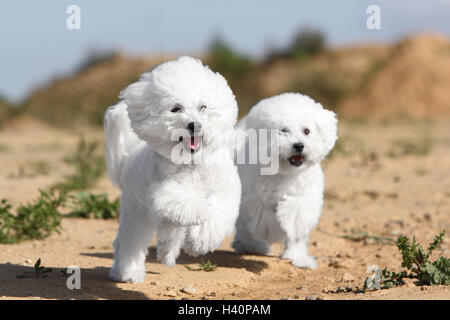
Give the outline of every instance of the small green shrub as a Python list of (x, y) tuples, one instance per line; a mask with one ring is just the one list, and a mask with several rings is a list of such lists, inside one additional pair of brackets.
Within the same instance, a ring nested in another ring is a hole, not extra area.
[(201, 259), (201, 263), (199, 264), (199, 268), (193, 268), (189, 266), (185, 265), (185, 268), (192, 271), (203, 271), (207, 272), (214, 271), (217, 269), (217, 265), (211, 263), (209, 259), (206, 263), (203, 259)]
[(386, 269), (382, 270), (381, 275), (381, 280), (382, 288), (389, 288), (404, 284), (404, 278), (418, 279), (422, 284), (429, 285), (446, 285), (450, 284), (450, 258), (446, 258), (441, 256), (435, 261), (430, 261), (430, 257), (433, 251), (439, 246), (443, 239), (445, 232), (443, 231), (435, 237), (435, 238), (430, 244), (426, 252), (413, 236), (412, 242), (408, 237), (403, 235), (398, 237), (397, 242), (397, 246), (402, 254), (402, 267), (406, 269), (399, 272), (389, 271)]
[[(40, 196), (29, 204), (20, 206), (13, 212), (12, 207), (6, 199), (2, 200), (0, 204), (0, 243), (15, 243), (30, 239), (42, 239), (59, 230), (62, 215), (61, 210), (67, 208), (73, 209), (68, 215), (89, 218), (117, 218), (119, 207), (119, 199), (110, 203), (105, 194), (96, 195), (85, 193), (70, 194), (74, 190), (85, 189), (93, 185), (103, 173), (105, 168), (104, 157), (97, 154), (97, 142), (88, 143), (82, 138), (76, 152), (65, 161), (76, 169), (71, 176), (66, 177), (64, 181), (53, 186), (46, 191), (39, 190)], [(46, 167), (39, 163), (36, 168), (42, 172)]]
[(98, 153), (98, 142), (86, 142), (82, 137), (76, 151), (73, 155), (65, 159), (66, 163), (74, 168), (75, 172), (71, 175), (67, 176), (64, 181), (53, 186), (52, 189), (58, 189), (66, 191), (81, 190), (91, 187), (104, 172), (105, 170), (105, 161), (104, 156)]
[(355, 242), (363, 242), (366, 244), (376, 243), (377, 244), (393, 244), (394, 240), (388, 237), (373, 235), (359, 228), (352, 228), (343, 235), (338, 235), (330, 233), (327, 231), (323, 230), (318, 226), (318, 231), (333, 237), (349, 240)]
[(40, 194), (39, 198), (28, 204), (19, 206), (16, 210), (16, 213), (11, 212), (12, 207), (7, 200), (3, 199), (0, 204), (0, 243), (16, 243), (24, 240), (33, 239), (42, 239), (54, 232), (59, 230), (61, 216), (60, 211), (66, 199), (66, 194), (62, 192), (39, 190)]
[[(54, 270), (51, 268), (43, 267), (41, 264), (41, 260), (40, 258), (35, 262), (34, 267), (34, 272), (37, 278), (42, 276), (45, 277), (49, 276), (47, 275)], [(16, 276), (17, 279), (21, 279), (28, 278), (29, 271), (28, 273), (27, 271), (23, 273)]]
[(69, 199), (67, 207), (71, 208), (73, 210), (67, 216), (74, 217), (89, 218), (100, 219), (104, 219), (117, 218), (119, 214), (119, 200), (118, 198), (112, 202), (109, 201), (106, 194), (98, 194), (98, 195), (82, 192), (80, 192), (73, 195), (69, 195)]

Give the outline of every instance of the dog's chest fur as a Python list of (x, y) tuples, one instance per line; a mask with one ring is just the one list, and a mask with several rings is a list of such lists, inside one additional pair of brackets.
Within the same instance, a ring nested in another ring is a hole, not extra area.
[(256, 200), (261, 202), (266, 209), (271, 209), (274, 213), (276, 209), (279, 202), (286, 200), (287, 197), (301, 194), (305, 188), (305, 182), (297, 176), (289, 177), (278, 175), (271, 176), (257, 176), (254, 187), (254, 193), (257, 198)]
[(207, 198), (212, 195), (221, 193), (227, 186), (230, 181), (234, 177), (238, 179), (237, 174), (234, 176), (230, 176), (230, 170), (236, 171), (231, 161), (220, 163), (207, 163), (195, 164), (175, 165), (167, 162), (159, 167), (158, 169), (161, 180), (168, 179), (173, 179), (187, 188), (192, 188), (196, 192), (200, 193)]

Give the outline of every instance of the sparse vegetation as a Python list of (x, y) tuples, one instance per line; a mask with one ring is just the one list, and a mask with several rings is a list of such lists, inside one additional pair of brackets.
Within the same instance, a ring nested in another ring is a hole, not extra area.
[(37, 277), (41, 276), (42, 275), (53, 271), (52, 268), (48, 268), (41, 266), (41, 259), (39, 258), (36, 262), (34, 266), (35, 272)]
[(421, 137), (414, 139), (411, 138), (399, 139), (392, 141), (392, 149), (388, 153), (389, 156), (394, 157), (405, 156), (409, 155), (418, 156), (424, 156), (428, 155), (431, 151), (433, 146), (433, 140), (429, 136), (425, 135)]
[(381, 273), (381, 288), (389, 288), (401, 285), (405, 283), (404, 278), (417, 279), (422, 285), (446, 285), (450, 284), (450, 258), (446, 258), (440, 255), (436, 261), (430, 261), (431, 253), (442, 243), (445, 232), (443, 231), (435, 237), (433, 241), (430, 243), (426, 252), (413, 236), (412, 242), (408, 237), (403, 235), (398, 237), (397, 242), (397, 246), (402, 254), (402, 266), (404, 270), (397, 272), (384, 269)]
[(47, 175), (50, 173), (51, 167), (50, 169), (50, 165), (48, 162), (41, 160), (39, 161), (35, 161), (30, 163), (29, 166), (31, 170), (31, 174), (34, 175)]
[[(40, 258), (35, 262), (34, 267), (34, 272), (37, 278), (38, 277), (46, 277), (49, 275), (47, 274), (53, 271), (53, 269), (51, 268), (43, 267), (41, 264), (41, 260)], [(17, 279), (23, 279), (28, 277), (29, 272), (25, 272), (16, 276)]]
[(84, 192), (80, 192), (69, 196), (69, 201), (67, 206), (73, 210), (67, 215), (70, 217), (92, 218), (97, 219), (104, 219), (117, 218), (119, 214), (119, 198), (111, 202), (108, 199), (106, 194), (99, 194), (97, 195), (89, 193)]
[(211, 263), (209, 259), (206, 263), (202, 258), (198, 268), (194, 268), (187, 265), (184, 266), (189, 270), (194, 271), (203, 271), (207, 272), (214, 271), (217, 269), (217, 265)]
[(363, 242), (366, 244), (376, 243), (379, 244), (393, 244), (394, 240), (388, 237), (373, 235), (359, 228), (352, 228), (343, 235), (338, 235), (330, 233), (318, 227), (318, 231), (331, 236), (344, 239), (349, 240), (356, 242)]
[(74, 190), (83, 190), (91, 187), (104, 172), (105, 168), (105, 163), (104, 156), (98, 153), (98, 142), (86, 142), (84, 138), (82, 137), (78, 145), (76, 152), (65, 160), (66, 163), (74, 168), (75, 172), (71, 175), (66, 177), (64, 181), (53, 186), (52, 188), (66, 191), (66, 192)]
[(321, 31), (316, 29), (308, 28), (304, 28), (299, 31), (295, 36), (291, 44), (288, 49), (289, 55), (296, 58), (302, 58), (307, 56), (311, 56), (323, 53), (327, 50), (327, 45), (326, 38), (325, 34)]
[(17, 208), (15, 213), (11, 212), (12, 206), (7, 200), (3, 199), (0, 204), (0, 243), (16, 243), (24, 240), (33, 239), (42, 239), (54, 232), (59, 230), (61, 215), (60, 211), (66, 199), (66, 194), (54, 190), (50, 191), (39, 190), (40, 195), (37, 199), (30, 203), (25, 205), (21, 205)]
[[(85, 189), (93, 185), (104, 172), (104, 157), (97, 154), (98, 143), (92, 142), (87, 142), (82, 138), (75, 153), (75, 154), (67, 158), (66, 162), (75, 168), (75, 172), (64, 181), (53, 186), (47, 190), (39, 190), (40, 196), (29, 204), (18, 206), (14, 213), (10, 203), (4, 198), (0, 204), (0, 243), (15, 243), (30, 239), (43, 239), (53, 232), (59, 230), (63, 209), (71, 209), (69, 216), (74, 217), (97, 218), (107, 219), (118, 217), (119, 199), (110, 203), (105, 194), (96, 195), (88, 193), (81, 193), (71, 194), (72, 191)], [(38, 164), (38, 169), (42, 169), (42, 164)]]

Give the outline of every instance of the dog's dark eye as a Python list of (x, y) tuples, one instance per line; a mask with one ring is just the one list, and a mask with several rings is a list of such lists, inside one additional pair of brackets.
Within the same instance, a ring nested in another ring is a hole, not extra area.
[(304, 134), (307, 135), (309, 135), (310, 131), (308, 128), (305, 128), (304, 130)]
[(200, 112), (204, 112), (207, 108), (207, 106), (206, 105), (202, 105), (200, 109)]
[(282, 127), (281, 132), (285, 133), (289, 133), (290, 132), (288, 128), (283, 128)]
[(182, 112), (183, 110), (181, 106), (177, 105), (176, 106), (175, 105), (171, 111), (173, 113)]

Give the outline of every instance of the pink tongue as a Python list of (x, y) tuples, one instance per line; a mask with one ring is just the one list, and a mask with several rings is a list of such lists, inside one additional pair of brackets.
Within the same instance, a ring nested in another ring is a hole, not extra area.
[(193, 150), (197, 150), (199, 147), (200, 143), (200, 139), (197, 137), (191, 137), (190, 142), (190, 148)]

